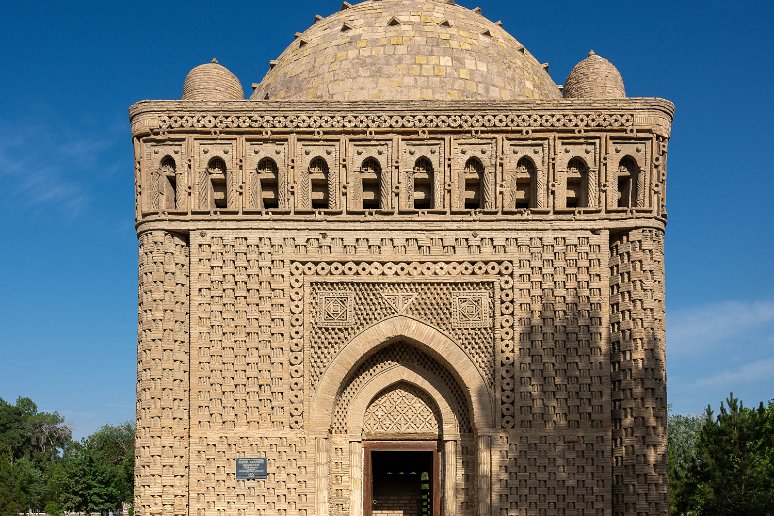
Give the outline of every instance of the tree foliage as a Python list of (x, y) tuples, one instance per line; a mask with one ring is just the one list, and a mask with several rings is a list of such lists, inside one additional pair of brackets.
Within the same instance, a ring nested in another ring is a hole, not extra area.
[(59, 414), (40, 412), (30, 398), (19, 398), (14, 405), (0, 399), (0, 516), (15, 515), (27, 510), (57, 514), (68, 511), (98, 512), (103, 513), (120, 509), (123, 503), (131, 503), (133, 496), (134, 440), (134, 426), (129, 423), (118, 426), (105, 426), (80, 442), (73, 442), (71, 431)]
[(119, 426), (105, 426), (80, 443), (75, 443), (67, 449), (52, 476), (49, 485), (58, 510), (88, 512), (104, 512), (118, 510), (123, 503), (131, 503), (133, 495), (134, 442), (135, 430), (130, 423)]
[(689, 468), (693, 463), (695, 455), (696, 441), (705, 419), (699, 416), (689, 416), (677, 414), (670, 414), (668, 420), (668, 452), (670, 487), (670, 513), (676, 515), (688, 513), (689, 503), (684, 498), (685, 489), (684, 483), (689, 474)]
[[(689, 418), (671, 422), (670, 431), (675, 431), (674, 439), (670, 435), (670, 463), (671, 513), (676, 514), (767, 516), (774, 514), (774, 402), (765, 407), (762, 402), (757, 409), (747, 408), (732, 394), (720, 407), (720, 412), (716, 417), (709, 406), (702, 420), (698, 422)], [(690, 435), (691, 428), (695, 429), (693, 440)]]
[(0, 398), (0, 476), (4, 487), (0, 488), (0, 514), (17, 514), (19, 506), (24, 510), (41, 510), (45, 507), (48, 495), (47, 488), (47, 480), (63, 449), (71, 440), (71, 431), (64, 423), (64, 419), (57, 413), (39, 412), (35, 403), (29, 398), (19, 397), (15, 404), (10, 404)]

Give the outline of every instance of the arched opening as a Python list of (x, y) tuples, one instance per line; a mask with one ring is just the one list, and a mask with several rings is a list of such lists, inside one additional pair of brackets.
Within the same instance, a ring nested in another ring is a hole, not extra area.
[(483, 200), (482, 189), (484, 174), (484, 166), (478, 158), (472, 157), (466, 162), (464, 173), (464, 208), (470, 210), (478, 210), (483, 208)]
[(225, 161), (219, 157), (213, 157), (208, 164), (207, 169), (210, 185), (210, 208), (225, 209), (229, 207), (228, 188), (228, 173)]
[(176, 164), (174, 160), (171, 156), (165, 156), (160, 163), (160, 175), (162, 183), (161, 190), (161, 206), (163, 209), (174, 210), (177, 206), (177, 187)]
[(431, 161), (426, 157), (421, 157), (415, 161), (413, 180), (413, 199), (414, 209), (419, 210), (426, 210), (434, 208), (433, 192), (434, 188), (434, 171)]
[(382, 169), (380, 163), (375, 159), (370, 157), (363, 161), (360, 173), (362, 192), (362, 208), (367, 210), (372, 209), (381, 209), (381, 179)]
[(327, 162), (323, 158), (318, 156), (312, 160), (309, 166), (309, 176), (311, 195), (311, 205), (312, 209), (330, 209), (330, 202), (329, 169)]
[(279, 208), (279, 170), (277, 164), (273, 159), (266, 157), (259, 162), (257, 168), (257, 177), (260, 189), (261, 206), (267, 210), (275, 209)]
[(409, 514), (440, 515), (443, 490), (445, 514), (457, 514), (457, 491), (466, 485), (459, 473), (471, 473), (466, 463), (459, 472), (457, 457), (459, 448), (473, 446), (472, 422), (469, 401), (465, 391), (447, 368), (416, 345), (403, 341), (398, 341), (381, 348), (369, 355), (347, 375), (337, 395), (331, 421), (330, 434), (334, 442), (349, 443), (350, 450), (351, 500), (348, 514)]
[(620, 161), (618, 169), (617, 192), (617, 206), (623, 208), (633, 207), (637, 205), (638, 194), (637, 187), (639, 172), (639, 168), (635, 160), (630, 156), (626, 156)]
[[(393, 441), (389, 443), (424, 444), (431, 443), (443, 467), (442, 479), (457, 479), (449, 482), (442, 480), (433, 495), (444, 494), (432, 510), (443, 510), (443, 514), (460, 514), (477, 499), (488, 500), (492, 493), (489, 477), (479, 478), (475, 473), (475, 464), (491, 464), (491, 436), (475, 434), (494, 427), (493, 397), (484, 377), (472, 360), (454, 341), (434, 327), (409, 317), (396, 316), (381, 321), (358, 334), (336, 353), (312, 388), (313, 396), (310, 406), (310, 425), (321, 433), (316, 437), (318, 484), (318, 514), (328, 513), (331, 490), (350, 493), (347, 514), (354, 516), (372, 514), (372, 506), (364, 507), (369, 485), (365, 450), (381, 441), (370, 441), (362, 433), (364, 414), (371, 401), (386, 388), (401, 382), (412, 384), (424, 391), (434, 400), (441, 415), (442, 439), (427, 441)], [(331, 471), (328, 449), (350, 450), (342, 456), (339, 468), (349, 469), (345, 477)]]
[(576, 157), (571, 159), (568, 164), (566, 176), (566, 193), (565, 206), (568, 208), (583, 208), (588, 207), (588, 182), (589, 170), (587, 165), (583, 159)]
[(518, 161), (515, 176), (515, 207), (519, 209), (535, 208), (535, 193), (537, 169), (532, 159), (525, 156)]

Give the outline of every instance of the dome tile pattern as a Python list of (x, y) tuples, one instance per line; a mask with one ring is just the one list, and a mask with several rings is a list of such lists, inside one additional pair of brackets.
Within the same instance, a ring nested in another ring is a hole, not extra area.
[(542, 65), (516, 40), (497, 24), (488, 20), (478, 12), (440, 0), (367, 0), (319, 21), (297, 37), (272, 66), (250, 98), (258, 100), (459, 100), (557, 99), (561, 97), (559, 90)]

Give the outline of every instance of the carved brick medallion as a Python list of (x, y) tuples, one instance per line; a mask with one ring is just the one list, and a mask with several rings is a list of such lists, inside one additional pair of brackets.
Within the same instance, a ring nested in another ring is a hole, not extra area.
[(486, 328), (491, 326), (490, 302), (489, 300), (490, 294), (487, 292), (454, 292), (452, 300), (452, 320), (455, 328)]
[(317, 317), (316, 323), (320, 326), (325, 327), (345, 327), (353, 324), (353, 295), (348, 293), (334, 292), (321, 292), (319, 295)]

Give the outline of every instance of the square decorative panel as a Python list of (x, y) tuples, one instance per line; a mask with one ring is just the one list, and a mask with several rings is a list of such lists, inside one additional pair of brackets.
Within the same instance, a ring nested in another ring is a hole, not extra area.
[(353, 325), (353, 297), (352, 293), (342, 292), (321, 292), (318, 297), (317, 325), (323, 327), (346, 327)]
[(489, 292), (479, 291), (477, 292), (454, 292), (452, 302), (452, 323), (455, 328), (485, 328), (492, 325), (489, 296)]

